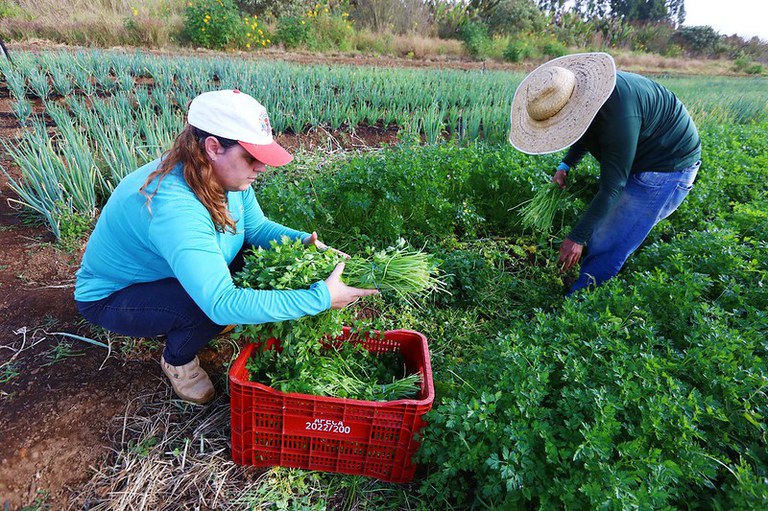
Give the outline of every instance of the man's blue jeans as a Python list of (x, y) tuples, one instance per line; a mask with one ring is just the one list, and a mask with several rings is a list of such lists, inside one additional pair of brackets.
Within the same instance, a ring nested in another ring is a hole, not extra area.
[(586, 256), (581, 265), (579, 277), (572, 287), (568, 294), (589, 286), (598, 286), (618, 273), (627, 259), (642, 243), (655, 225), (675, 211), (692, 188), (701, 162), (695, 164), (682, 170), (673, 172), (642, 172), (631, 175), (620, 198), (604, 220), (596, 227), (586, 247)]

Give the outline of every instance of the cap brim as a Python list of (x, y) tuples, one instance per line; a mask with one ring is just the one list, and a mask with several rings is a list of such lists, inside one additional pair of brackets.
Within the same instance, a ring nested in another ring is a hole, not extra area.
[(277, 167), (285, 165), (289, 163), (293, 160), (293, 156), (282, 147), (275, 142), (265, 145), (260, 145), (239, 141), (237, 142), (252, 156), (268, 166)]

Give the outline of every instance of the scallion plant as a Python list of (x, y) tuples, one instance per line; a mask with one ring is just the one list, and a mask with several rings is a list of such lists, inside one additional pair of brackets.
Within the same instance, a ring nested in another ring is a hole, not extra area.
[(548, 234), (552, 229), (555, 214), (561, 209), (562, 205), (569, 199), (570, 195), (556, 183), (551, 183), (546, 186), (538, 189), (532, 198), (516, 207), (519, 211), (522, 226), (527, 229), (531, 229), (542, 234)]

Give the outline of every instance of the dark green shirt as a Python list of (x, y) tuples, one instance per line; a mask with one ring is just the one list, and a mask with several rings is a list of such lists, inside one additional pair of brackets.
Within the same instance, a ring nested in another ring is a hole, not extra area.
[(618, 71), (614, 90), (585, 133), (569, 150), (563, 161), (571, 168), (575, 167), (589, 151), (600, 164), (599, 191), (568, 237), (575, 242), (583, 244), (589, 239), (594, 229), (603, 219), (622, 193), (630, 174), (644, 171), (667, 172), (683, 169), (696, 163), (701, 157), (701, 142), (696, 128), (686, 109), (673, 93), (648, 78), (632, 73)]

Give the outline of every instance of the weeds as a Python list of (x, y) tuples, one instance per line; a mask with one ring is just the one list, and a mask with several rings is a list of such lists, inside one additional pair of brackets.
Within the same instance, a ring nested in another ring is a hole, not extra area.
[(46, 367), (51, 366), (65, 359), (75, 357), (83, 356), (84, 352), (75, 350), (72, 344), (74, 343), (59, 342), (45, 354), (46, 363), (42, 364), (42, 367)]
[[(37, 330), (30, 332), (27, 327), (23, 327), (13, 331), (13, 335), (21, 336), (19, 347), (15, 347), (15, 343), (11, 343), (7, 345), (0, 345), (0, 348), (6, 349), (14, 352), (9, 359), (0, 365), (0, 383), (6, 383), (13, 380), (16, 377), (20, 375), (21, 362), (16, 361), (23, 352), (32, 348), (41, 342), (45, 340), (45, 337), (37, 338), (36, 336)], [(31, 336), (27, 337), (29, 332)]]
[(16, 377), (20, 374), (20, 370), (17, 362), (8, 362), (0, 366), (0, 383), (6, 383)]
[(50, 500), (50, 495), (48, 491), (43, 489), (38, 489), (33, 503), (28, 506), (25, 506), (19, 509), (19, 511), (41, 511), (51, 509), (51, 505), (47, 502)]

